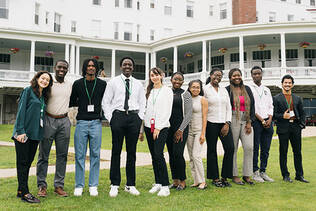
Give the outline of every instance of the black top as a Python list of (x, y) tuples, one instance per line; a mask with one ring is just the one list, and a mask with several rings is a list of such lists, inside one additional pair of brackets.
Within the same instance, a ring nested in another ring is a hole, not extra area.
[(71, 94), (69, 107), (79, 106), (78, 107), (78, 113), (76, 119), (79, 120), (89, 120), (102, 119), (102, 112), (101, 103), (106, 86), (106, 82), (100, 79), (96, 78), (96, 85), (94, 91), (92, 96), (92, 92), (94, 84), (94, 80), (92, 81), (86, 81), (88, 91), (91, 98), (91, 104), (94, 105), (94, 111), (92, 112), (88, 112), (89, 99), (86, 90), (85, 86), (84, 81), (85, 78), (82, 78), (75, 81), (72, 87), (72, 92)]
[(181, 89), (173, 89), (174, 96), (173, 99), (172, 111), (171, 115), (170, 120), (169, 119), (172, 128), (177, 129), (179, 128), (182, 122), (183, 118), (183, 105), (182, 98), (181, 94), (185, 91), (184, 90), (180, 88)]

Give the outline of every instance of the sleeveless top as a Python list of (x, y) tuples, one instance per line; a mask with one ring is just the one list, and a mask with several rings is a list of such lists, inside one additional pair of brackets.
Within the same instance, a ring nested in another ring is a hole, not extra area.
[(202, 111), (201, 96), (196, 96), (198, 97), (192, 97), (192, 103), (193, 107), (192, 114), (192, 118), (190, 124), (190, 131), (195, 132), (201, 131), (202, 129)]

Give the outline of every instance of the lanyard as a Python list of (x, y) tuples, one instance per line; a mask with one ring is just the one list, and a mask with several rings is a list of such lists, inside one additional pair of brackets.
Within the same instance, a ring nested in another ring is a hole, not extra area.
[[(255, 86), (254, 87), (260, 98), (261, 99), (264, 92), (264, 87), (262, 90), (261, 95)], [(258, 88), (260, 88), (259, 86)]]
[(285, 97), (286, 101), (287, 104), (289, 109), (290, 109), (290, 106), (292, 102), (292, 95), (291, 95), (289, 103), (288, 101)]
[(90, 96), (89, 92), (88, 91), (86, 81), (86, 77), (84, 80), (84, 83), (87, 95), (89, 100), (89, 104), (91, 105), (91, 99), (92, 99), (96, 84), (96, 79), (94, 79), (94, 85), (92, 90), (91, 97)]
[(153, 107), (155, 105), (157, 98), (161, 90), (161, 89), (160, 87), (157, 94), (155, 97), (154, 90), (153, 88), (153, 99), (152, 97), (153, 101)]
[(126, 83), (123, 79), (121, 75), (121, 79), (125, 86), (130, 96), (131, 96), (132, 92), (132, 81), (130, 78), (130, 88), (127, 87)]
[(41, 104), (40, 117), (42, 118), (43, 117), (45, 104), (44, 101), (43, 96), (41, 96), (40, 100)]

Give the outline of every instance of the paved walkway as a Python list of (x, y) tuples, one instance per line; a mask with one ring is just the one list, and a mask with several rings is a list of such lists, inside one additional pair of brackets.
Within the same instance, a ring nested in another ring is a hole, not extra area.
[[(151, 157), (149, 153), (137, 152), (136, 158), (136, 166), (143, 166), (150, 165), (152, 164), (151, 159)], [(111, 150), (106, 150), (102, 149), (100, 155), (101, 159), (105, 160), (107, 161), (102, 161), (100, 164), (100, 169), (110, 169)], [(16, 171), (15, 167), (10, 169), (0, 169), (0, 178), (16, 177)], [(316, 136), (316, 127), (307, 127), (307, 128), (303, 130), (302, 136), (307, 137)], [(125, 167), (126, 163), (126, 152), (122, 152), (121, 157), (121, 167)], [(217, 148), (218, 155), (223, 155), (223, 150), (222, 145), (220, 141), (218, 141)], [(67, 167), (66, 171), (69, 172), (74, 172), (75, 170), (75, 164), (68, 164)], [(0, 145), (3, 146), (14, 146), (14, 142), (8, 142), (0, 141)], [(206, 152), (207, 150), (206, 143), (204, 143), (202, 153), (202, 157), (206, 159)], [(55, 166), (49, 166), (48, 169), (48, 174), (51, 174), (55, 172)], [(30, 171), (30, 175), (36, 175), (36, 167), (31, 167)], [(187, 161), (189, 160), (187, 149), (185, 149), (185, 151), (184, 156)], [(169, 162), (169, 158), (167, 152), (164, 153), (166, 160), (166, 162)], [(74, 153), (74, 149), (73, 147), (69, 147), (69, 152)], [(89, 164), (90, 163), (86, 162), (86, 170), (89, 170)], [(272, 138), (277, 140), (277, 137)], [(89, 150), (88, 149), (87, 155), (89, 154)], [(54, 146), (52, 148), (54, 151)]]

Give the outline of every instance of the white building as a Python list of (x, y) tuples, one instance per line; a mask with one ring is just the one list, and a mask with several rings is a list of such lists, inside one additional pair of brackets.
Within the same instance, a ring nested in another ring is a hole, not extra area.
[[(316, 74), (316, 13), (315, 0), (178, 0), (27, 0), (0, 0), (0, 123), (13, 122), (16, 111), (16, 97), (23, 87), (27, 86), (35, 71), (45, 69), (51, 71), (54, 63), (57, 59), (65, 59), (70, 62), (70, 77), (74, 79), (80, 77), (82, 61), (86, 58), (97, 56), (108, 77), (120, 74), (118, 61), (124, 56), (131, 56), (137, 61), (133, 76), (143, 79), (149, 78), (146, 70), (155, 65), (165, 70), (167, 76), (176, 71), (185, 73), (186, 83), (191, 79), (199, 78), (205, 80), (210, 69), (216, 66), (222, 68), (226, 74), (223, 84), (227, 83), (227, 70), (238, 66), (244, 73), (245, 82), (250, 82), (249, 69), (255, 65), (263, 66), (265, 75), (264, 81), (274, 92), (279, 91), (280, 77), (286, 73), (295, 75), (296, 92), (303, 97), (308, 115), (316, 113)], [(308, 45), (300, 46), (303, 41)]]

